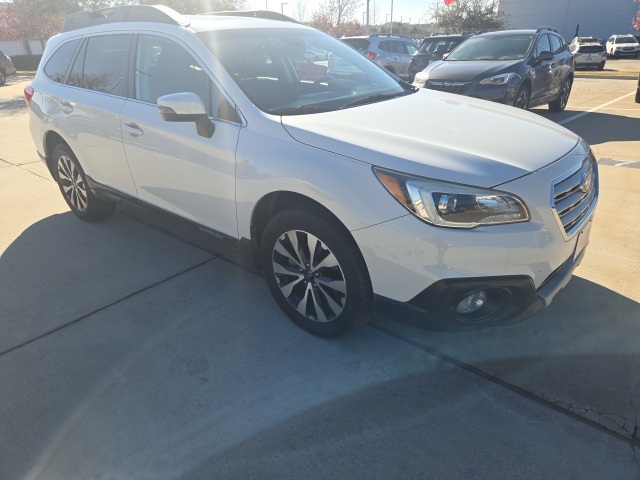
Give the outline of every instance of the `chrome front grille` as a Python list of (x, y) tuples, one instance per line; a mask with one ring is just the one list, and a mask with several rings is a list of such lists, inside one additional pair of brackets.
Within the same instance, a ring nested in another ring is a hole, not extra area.
[(430, 89), (452, 93), (459, 94), (464, 94), (471, 82), (462, 82), (440, 81), (432, 81), (430, 80), (426, 82), (426, 88)]
[(598, 195), (598, 182), (597, 163), (591, 151), (579, 167), (565, 176), (560, 178), (554, 183), (552, 193), (552, 206), (558, 218), (564, 229), (565, 234), (569, 236), (575, 232), (577, 228), (581, 226), (583, 221), (591, 212), (596, 202)]

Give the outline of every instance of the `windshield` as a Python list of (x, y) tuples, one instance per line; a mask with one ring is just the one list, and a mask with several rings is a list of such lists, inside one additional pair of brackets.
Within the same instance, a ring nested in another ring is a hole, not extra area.
[(508, 34), (504, 35), (491, 35), (474, 37), (464, 42), (454, 51), (447, 57), (447, 61), (486, 61), (509, 60), (515, 60), (524, 58), (528, 52), (535, 36), (532, 34)]
[(637, 43), (636, 39), (633, 37), (617, 37), (615, 43), (618, 44), (632, 44)]
[[(358, 101), (368, 98), (379, 101), (408, 92), (408, 86), (403, 87), (397, 79), (349, 46), (321, 32), (304, 29), (248, 29), (202, 32), (197, 35), (213, 53), (238, 85), (259, 109), (268, 113), (283, 115), (291, 115), (329, 111), (365, 103)], [(320, 51), (328, 53), (324, 59), (312, 60), (304, 54), (310, 51)]]
[(462, 42), (462, 38), (456, 39), (440, 39), (428, 40), (422, 43), (418, 50), (419, 53), (425, 53), (437, 55), (443, 55), (451, 51), (455, 47)]

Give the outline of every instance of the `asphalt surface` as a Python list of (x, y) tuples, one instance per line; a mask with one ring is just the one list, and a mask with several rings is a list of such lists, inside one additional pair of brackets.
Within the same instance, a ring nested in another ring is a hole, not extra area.
[(21, 92), (29, 79), (13, 78), (0, 94), (0, 479), (100, 479), (341, 478), (640, 479), (640, 282), (640, 226), (636, 220), (640, 205), (640, 105), (633, 102), (636, 82), (625, 79), (577, 78), (567, 111), (556, 116), (541, 108), (533, 111), (571, 128), (592, 144), (600, 163), (601, 198), (585, 259), (564, 291), (548, 309), (517, 325), (460, 332), (434, 329), (420, 316), (382, 308), (372, 324), (335, 341), (320, 340), (301, 331), (280, 312), (260, 277), (119, 213), (105, 221), (91, 225), (74, 218), (35, 152), (28, 130)]

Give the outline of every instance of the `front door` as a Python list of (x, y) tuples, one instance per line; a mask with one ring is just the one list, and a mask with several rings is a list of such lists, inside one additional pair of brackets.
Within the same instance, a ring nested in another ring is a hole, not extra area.
[[(235, 238), (238, 236), (235, 200), (235, 152), (241, 124), (235, 109), (207, 74), (202, 65), (186, 47), (169, 38), (157, 35), (140, 35), (135, 43), (136, 54), (134, 75), (133, 98), (126, 102), (120, 116), (123, 132), (123, 143), (140, 199), (148, 203)], [(199, 137), (194, 123), (165, 122), (157, 110), (157, 97), (178, 92), (193, 92), (199, 96), (216, 128), (212, 138)]]

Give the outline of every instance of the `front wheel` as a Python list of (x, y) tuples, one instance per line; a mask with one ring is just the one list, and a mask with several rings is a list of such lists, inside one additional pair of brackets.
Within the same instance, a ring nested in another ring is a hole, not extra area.
[(528, 107), (530, 99), (530, 94), (529, 89), (526, 85), (522, 85), (519, 89), (516, 95), (513, 106), (522, 109), (526, 110)]
[(567, 78), (564, 83), (562, 87), (559, 95), (557, 99), (553, 101), (548, 103), (549, 110), (553, 112), (560, 112), (564, 111), (568, 103), (568, 101), (572, 87), (572, 78)]
[(274, 216), (266, 227), (261, 240), (260, 255), (263, 269), (269, 289), (280, 307), (291, 320), (312, 334), (327, 338), (336, 337), (356, 326), (366, 324), (372, 311), (372, 290), (368, 273), (362, 255), (349, 233), (332, 217), (320, 209), (311, 207), (306, 208), (287, 209)]
[(115, 211), (116, 203), (109, 201), (98, 199), (95, 195), (89, 188), (87, 184), (85, 175), (75, 156), (68, 147), (67, 145), (60, 143), (54, 149), (53, 155), (55, 170), (55, 179), (66, 202), (74, 214), (85, 221), (93, 221), (105, 218), (111, 215)]

